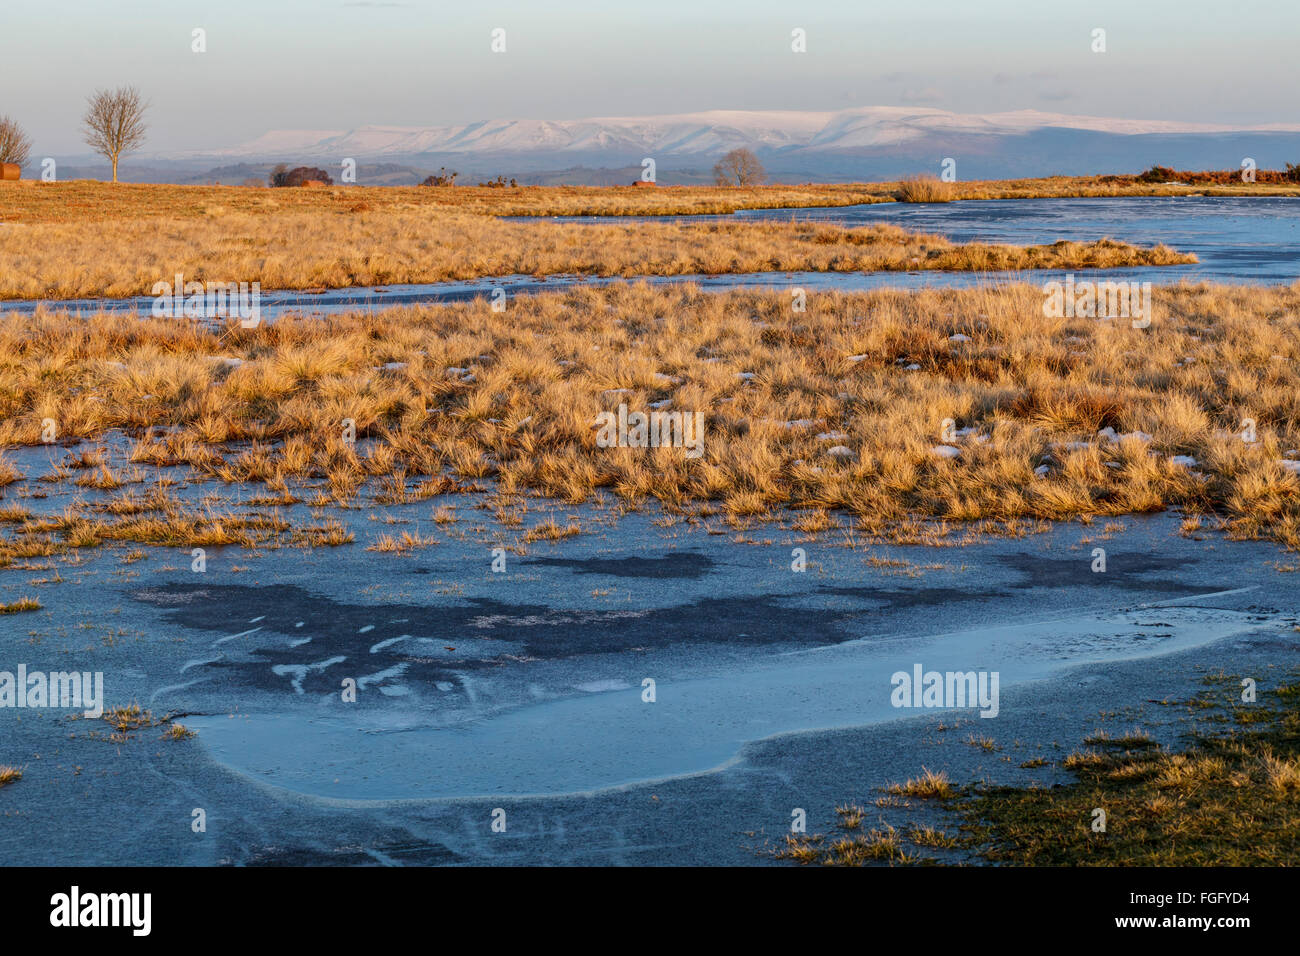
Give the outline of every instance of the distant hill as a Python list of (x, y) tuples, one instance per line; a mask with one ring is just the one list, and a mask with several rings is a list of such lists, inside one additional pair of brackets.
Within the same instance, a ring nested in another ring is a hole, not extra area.
[(277, 130), (232, 148), (142, 157), (122, 166), (125, 179), (145, 174), (185, 182), (235, 182), (264, 177), (275, 162), (317, 165), (334, 173), (346, 157), (356, 160), (360, 184), (413, 184), (442, 166), (460, 171), (459, 182), (470, 183), (502, 174), (525, 183), (609, 184), (638, 178), (643, 157), (655, 158), (660, 183), (708, 182), (712, 164), (724, 151), (743, 146), (755, 150), (775, 181), (838, 181), (891, 179), (918, 171), (938, 172), (944, 157), (956, 159), (958, 179), (1140, 171), (1156, 164), (1181, 169), (1232, 169), (1248, 156), (1261, 168), (1282, 168), (1286, 162), (1300, 162), (1300, 126), (1279, 124), (1247, 127), (1065, 115), (1030, 110), (974, 115), (925, 108), (866, 107), (834, 112), (762, 111), (715, 111), (675, 115), (564, 120), (502, 120), (443, 127), (368, 126), (352, 130)]

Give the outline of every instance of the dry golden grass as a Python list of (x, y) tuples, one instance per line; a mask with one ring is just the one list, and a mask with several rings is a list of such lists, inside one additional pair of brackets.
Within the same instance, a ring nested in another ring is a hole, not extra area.
[[(55, 420), (61, 440), (96, 439), (117, 428), (132, 438), (134, 466), (189, 464), (198, 476), (234, 484), (260, 483), (282, 501), (292, 482), (313, 484), (320, 502), (345, 501), (365, 489), (386, 501), (493, 487), (506, 500), (527, 490), (577, 504), (607, 491), (630, 507), (652, 500), (672, 512), (712, 509), (741, 521), (796, 510), (804, 526), (815, 531), (851, 518), (857, 532), (928, 542), (950, 523), (991, 521), (1022, 530), (1035, 520), (1141, 513), (1175, 506), (1215, 517), (1231, 534), (1300, 544), (1300, 479), (1280, 463), (1300, 442), (1300, 288), (1206, 287), (1156, 290), (1152, 327), (1134, 330), (1128, 323), (1042, 317), (1043, 294), (1027, 285), (991, 289), (811, 295), (805, 313), (791, 313), (789, 296), (774, 292), (704, 293), (691, 286), (655, 289), (642, 284), (518, 298), (502, 316), (483, 301), (213, 330), (181, 321), (43, 314), (0, 318), (0, 447), (40, 444), (43, 419)], [(166, 545), (255, 544), (286, 534), (289, 525), (275, 514), (226, 514), (170, 502), (162, 489), (140, 491), (94, 492), (93, 507), (34, 519), (14, 515), (19, 535), (0, 546), (0, 563), (111, 541)], [(703, 455), (689, 460), (683, 448), (601, 448), (593, 419), (624, 402), (634, 411), (656, 403), (705, 414)], [(90, 448), (47, 478), (69, 482), (114, 466)], [(295, 541), (342, 544), (351, 534), (328, 525)], [(934, 453), (947, 424), (960, 432), (955, 459)], [(528, 532), (532, 541), (572, 532), (554, 522)], [(1244, 418), (1255, 419), (1259, 440), (1248, 445), (1238, 435)], [(1099, 429), (1147, 433), (1111, 441)], [(209, 358), (239, 357), (236, 367)]]
[(737, 187), (694, 186), (653, 188), (576, 186), (497, 188), (458, 186), (452, 188), (343, 186), (326, 189), (271, 189), (235, 186), (188, 186), (165, 184), (113, 184), (84, 180), (55, 183), (28, 182), (0, 184), (0, 223), (98, 222), (107, 220), (162, 219), (193, 220), (230, 213), (247, 213), (260, 216), (299, 213), (420, 211), (431, 213), (445, 210), (497, 216), (726, 214), (740, 209), (834, 206), (889, 201), (896, 184), (820, 184)]
[(31, 598), (22, 598), (14, 602), (8, 603), (0, 603), (0, 615), (5, 615), (40, 610), (42, 606), (39, 601)]
[(154, 726), (156, 722), (150, 710), (143, 710), (136, 702), (128, 705), (109, 708), (104, 711), (101, 719), (111, 726), (120, 734), (125, 734), (141, 728)]
[(956, 792), (945, 772), (934, 772), (922, 767), (922, 775), (900, 784), (889, 784), (884, 788), (886, 793), (895, 796), (928, 799), (947, 799), (955, 796)]
[(918, 176), (902, 180), (897, 193), (898, 201), (911, 203), (948, 202), (957, 197), (957, 184), (945, 182), (933, 176)]
[(7, 766), (0, 766), (0, 787), (15, 783), (22, 779), (22, 771), (15, 767)]
[[(908, 851), (903, 844), (903, 835), (892, 827), (884, 827), (831, 840), (819, 836), (809, 837), (786, 836), (783, 846), (773, 854), (779, 859), (787, 859), (803, 864), (816, 863), (829, 866), (861, 866), (875, 863), (888, 864), (911, 864), (923, 862), (918, 855)], [(849, 829), (842, 820), (841, 827)]]
[(522, 539), (524, 543), (532, 543), (538, 541), (555, 541), (581, 534), (581, 527), (574, 522), (563, 526), (551, 518), (527, 531)]
[(1197, 260), (1162, 246), (1147, 250), (1110, 240), (1031, 247), (952, 243), (939, 236), (916, 234), (885, 224), (849, 229), (822, 222), (629, 222), (584, 224), (507, 220), (435, 205), (392, 205), (355, 210), (351, 205), (300, 212), (294, 207), (258, 212), (224, 207), (186, 219), (133, 218), (40, 222), (0, 228), (0, 299), (50, 299), (151, 294), (155, 284), (181, 274), (185, 281), (258, 282), (263, 290), (300, 290), (421, 283), (518, 274), (616, 276), (708, 274), (784, 271), (1024, 270), (1180, 264)]
[[(740, 187), (695, 186), (625, 187), (573, 186), (498, 188), (458, 186), (452, 188), (343, 186), (325, 189), (267, 189), (254, 187), (154, 184), (114, 184), (85, 180), (52, 183), (29, 181), (0, 184), (0, 223), (101, 223), (109, 220), (166, 219), (189, 221), (229, 214), (265, 215), (449, 210), (495, 216), (670, 215), (724, 214), (743, 209), (828, 207), (895, 201), (904, 182), (828, 184), (780, 184)], [(952, 199), (1209, 195), (1300, 195), (1300, 186), (1254, 183), (1186, 186), (1141, 182), (1133, 175), (1116, 175), (967, 181), (950, 184)]]
[[(132, 493), (89, 501), (78, 500), (60, 513), (17, 519), (14, 537), (0, 536), (0, 569), (22, 560), (47, 557), (81, 549), (126, 542), (166, 547), (205, 547), (235, 545), (250, 548), (284, 540), (302, 547), (333, 546), (352, 542), (354, 536), (335, 521), (324, 526), (294, 529), (275, 511), (214, 512), (210, 507), (200, 508), (174, 500), (159, 486), (142, 496)], [(0, 605), (0, 613), (37, 610), (42, 606), (29, 598), (12, 605)], [(145, 556), (137, 549), (123, 556), (128, 564)]]
[(437, 543), (437, 539), (429, 537), (423, 537), (419, 533), (403, 532), (400, 536), (382, 535), (366, 550), (382, 553), (406, 554), (417, 549), (427, 547)]
[[(787, 836), (774, 853), (774, 857), (804, 864), (815, 863), (828, 866), (858, 866), (876, 863), (903, 864), (933, 863), (937, 861), (909, 850), (907, 846), (949, 850), (962, 846), (959, 837), (931, 826), (910, 825), (903, 832), (888, 824), (868, 830), (861, 829), (867, 812), (862, 806), (850, 805), (836, 808), (839, 829), (848, 835), (833, 839), (819, 834), (808, 836)], [(956, 791), (949, 791), (945, 796), (952, 796)]]

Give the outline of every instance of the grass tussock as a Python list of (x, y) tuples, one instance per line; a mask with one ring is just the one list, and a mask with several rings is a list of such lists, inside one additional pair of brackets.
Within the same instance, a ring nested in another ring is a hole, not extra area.
[(901, 830), (882, 822), (878, 827), (863, 829), (862, 824), (868, 813), (864, 807), (851, 805), (836, 808), (841, 836), (829, 837), (818, 834), (806, 836), (789, 834), (773, 853), (776, 858), (804, 864), (816, 864), (828, 866), (858, 866), (878, 864), (898, 865), (929, 864), (937, 861), (915, 849), (955, 850), (961, 846), (960, 836), (933, 827), (913, 824)]
[(933, 176), (915, 176), (903, 180), (896, 194), (898, 201), (908, 203), (950, 202), (958, 195), (954, 184), (945, 182)]
[(405, 554), (437, 543), (437, 539), (420, 535), (418, 532), (403, 532), (400, 536), (386, 535), (380, 535), (366, 550), (381, 553)]
[(901, 784), (895, 783), (886, 786), (885, 792), (893, 796), (910, 797), (925, 799), (949, 799), (957, 794), (945, 772), (935, 772), (922, 768), (923, 772), (919, 777), (910, 779)]
[(106, 708), (100, 719), (110, 725), (118, 735), (125, 735), (139, 729), (155, 726), (159, 722), (155, 720), (151, 711), (141, 708), (136, 702), (128, 705)]
[(775, 857), (805, 864), (813, 863), (835, 866), (859, 866), (875, 864), (902, 865), (921, 862), (919, 855), (907, 848), (903, 835), (891, 827), (887, 826), (837, 838), (786, 836), (784, 845), (776, 850)]
[(15, 767), (6, 765), (0, 767), (0, 788), (17, 782), (21, 780), (23, 775), (21, 770)]
[(7, 603), (0, 603), (0, 615), (6, 615), (40, 610), (43, 606), (38, 600), (25, 597), (13, 602)]
[(551, 518), (526, 531), (522, 539), (524, 543), (531, 543), (539, 541), (557, 541), (580, 534), (583, 529), (576, 523), (570, 523), (566, 525), (561, 525)]

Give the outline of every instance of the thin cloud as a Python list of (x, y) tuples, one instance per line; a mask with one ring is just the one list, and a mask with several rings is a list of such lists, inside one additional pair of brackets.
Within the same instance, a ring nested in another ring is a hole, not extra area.
[(918, 90), (905, 90), (899, 95), (899, 99), (904, 103), (911, 104), (934, 103), (943, 99), (943, 94), (940, 90), (933, 88), (926, 88)]

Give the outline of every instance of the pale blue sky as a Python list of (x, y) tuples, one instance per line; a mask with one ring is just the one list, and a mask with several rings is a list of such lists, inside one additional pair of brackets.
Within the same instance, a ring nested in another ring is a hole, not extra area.
[[(1300, 59), (1293, 47), (1300, 34), (1300, 4), (1292, 0), (1072, 0), (831, 0), (723, 2), (668, 0), (640, 3), (580, 0), (453, 4), (423, 0), (229, 0), (201, 3), (184, 0), (0, 0), (0, 109), (27, 127), (38, 154), (82, 153), (78, 126), (86, 94), (96, 87), (135, 83), (152, 102), (150, 141), (143, 152), (230, 147), (272, 129), (345, 129), (366, 124), (428, 126), (501, 118), (571, 118), (727, 109), (833, 109), (871, 105), (924, 105), (970, 113), (1028, 108), (1067, 113), (1240, 124), (1300, 123)], [(494, 26), (507, 29), (507, 54), (491, 54), (488, 35)], [(1109, 52), (1099, 56), (1089, 50), (1091, 29), (1106, 28)], [(790, 53), (790, 30), (807, 29), (808, 53)], [(207, 29), (208, 53), (191, 53), (191, 29)]]

